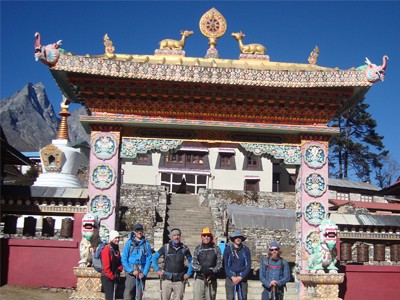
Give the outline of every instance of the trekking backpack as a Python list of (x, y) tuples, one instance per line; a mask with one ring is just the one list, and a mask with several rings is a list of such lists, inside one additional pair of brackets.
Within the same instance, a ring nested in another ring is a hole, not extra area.
[[(93, 255), (92, 260), (92, 266), (97, 272), (101, 272), (103, 269), (101, 258), (101, 253), (105, 246), (107, 246), (107, 243), (105, 242), (101, 242), (103, 243), (99, 244), (96, 250)], [(114, 251), (111, 246), (110, 249), (110, 251), (112, 255), (114, 255)]]

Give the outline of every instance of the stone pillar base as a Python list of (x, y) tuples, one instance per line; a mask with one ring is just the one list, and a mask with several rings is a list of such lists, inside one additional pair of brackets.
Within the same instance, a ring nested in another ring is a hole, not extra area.
[(77, 289), (71, 295), (69, 299), (80, 300), (104, 300), (105, 298), (104, 293), (101, 292), (101, 273), (97, 272), (97, 271), (90, 267), (88, 268), (74, 267), (73, 271), (75, 276), (77, 276)]
[(315, 299), (322, 300), (337, 300), (342, 299), (338, 297), (339, 291), (339, 284), (343, 282), (344, 278), (344, 273), (336, 274), (330, 274), (297, 274), (296, 277), (304, 284), (306, 293), (307, 294), (300, 298), (303, 300), (310, 300)]

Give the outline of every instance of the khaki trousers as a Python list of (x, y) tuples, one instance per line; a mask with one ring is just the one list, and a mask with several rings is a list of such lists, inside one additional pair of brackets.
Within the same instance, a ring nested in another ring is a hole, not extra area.
[(217, 284), (217, 280), (215, 279), (210, 282), (209, 283), (204, 281), (204, 279), (195, 279), (193, 286), (193, 300), (215, 300), (216, 298)]
[(173, 282), (169, 280), (163, 280), (162, 283), (162, 300), (169, 300), (173, 291), (174, 295), (174, 299), (177, 300), (183, 300), (184, 290), (184, 283), (181, 281)]

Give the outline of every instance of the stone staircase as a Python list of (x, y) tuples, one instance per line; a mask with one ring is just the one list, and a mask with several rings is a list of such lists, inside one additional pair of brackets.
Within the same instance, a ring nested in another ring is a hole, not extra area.
[[(144, 300), (160, 300), (160, 283), (158, 279), (154, 277), (150, 277), (146, 282), (145, 292), (144, 295), (145, 296)], [(248, 282), (249, 286), (248, 291), (248, 300), (261, 300), (261, 294), (263, 289), (260, 280), (249, 280)], [(285, 291), (284, 300), (298, 300), (298, 298), (294, 282), (287, 283), (287, 290)], [(217, 297), (215, 299), (220, 300), (226, 299), (225, 288), (225, 279), (218, 279)], [(189, 282), (190, 286), (186, 286), (184, 297), (184, 300), (193, 300), (193, 292), (192, 288), (194, 279), (190, 277)], [(116, 299), (122, 299), (122, 291), (118, 291)], [(171, 299), (175, 299), (172, 296)]]
[(211, 213), (209, 207), (200, 207), (198, 195), (188, 194), (172, 194), (170, 201), (171, 201), (167, 208), (167, 235), (174, 228), (179, 228), (182, 233), (181, 241), (189, 248), (192, 254), (197, 245), (201, 243), (201, 236), (200, 238), (201, 228), (210, 227), (213, 233)]

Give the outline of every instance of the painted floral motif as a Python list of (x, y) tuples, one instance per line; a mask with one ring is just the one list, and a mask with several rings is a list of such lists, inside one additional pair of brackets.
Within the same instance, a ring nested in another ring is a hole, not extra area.
[(89, 205), (89, 207), (90, 211), (98, 216), (98, 219), (106, 219), (112, 212), (112, 205), (111, 200), (108, 196), (104, 195), (96, 195), (90, 200)]
[(317, 145), (311, 145), (306, 148), (305, 153), (305, 163), (310, 167), (315, 169), (317, 168), (321, 168), (326, 162), (326, 153), (323, 148)]
[(103, 189), (107, 189), (114, 184), (115, 178), (114, 172), (112, 167), (110, 165), (106, 164), (99, 164), (94, 167), (91, 178), (91, 180), (93, 184), (96, 188)]
[(257, 144), (243, 143), (239, 145), (246, 151), (249, 152), (257, 156), (270, 155), (277, 159), (283, 159), (285, 164), (299, 165), (301, 161), (301, 154), (300, 147), (294, 146), (269, 145), (269, 144)]
[(326, 212), (325, 208), (321, 203), (317, 202), (312, 202), (306, 206), (305, 213), (305, 219), (309, 224), (314, 225), (319, 225), (325, 217)]
[(306, 237), (305, 250), (310, 254), (314, 253), (313, 252), (314, 246), (320, 242), (320, 237), (318, 231), (311, 231)]
[(100, 238), (102, 242), (108, 242), (109, 237), (110, 229), (108, 226), (103, 224), (104, 225), (100, 225), (99, 234)]
[(320, 196), (324, 194), (326, 190), (326, 181), (324, 177), (319, 174), (315, 173), (311, 173), (305, 178), (305, 182), (304, 184), (306, 193), (311, 196), (316, 197)]
[(182, 140), (163, 140), (143, 139), (123, 138), (121, 148), (121, 158), (136, 158), (137, 154), (144, 154), (155, 151), (158, 152), (167, 153), (175, 150), (179, 148), (182, 143)]
[(116, 148), (117, 143), (115, 139), (112, 136), (108, 135), (102, 135), (100, 136), (96, 136), (93, 143), (93, 152), (96, 157), (103, 160), (112, 158), (116, 153), (117, 147)]

